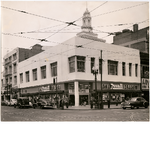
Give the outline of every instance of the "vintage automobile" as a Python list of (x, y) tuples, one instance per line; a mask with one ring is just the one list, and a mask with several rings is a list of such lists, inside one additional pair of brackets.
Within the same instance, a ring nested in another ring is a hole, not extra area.
[(10, 101), (8, 100), (4, 100), (4, 101), (6, 105), (6, 106), (10, 106)]
[(25, 97), (20, 97), (17, 99), (17, 103), (15, 105), (14, 103), (14, 108), (18, 107), (19, 108), (28, 108), (32, 106), (29, 104), (29, 98)]
[(10, 102), (10, 106), (13, 106), (17, 104), (17, 99), (11, 99)]
[(121, 107), (124, 109), (129, 108), (134, 109), (136, 106), (137, 110), (139, 107), (143, 107), (147, 108), (149, 105), (148, 100), (147, 102), (144, 98), (140, 97), (134, 97), (129, 100), (121, 103)]
[[(55, 108), (55, 104), (51, 102), (47, 99), (39, 99), (37, 103), (37, 107), (38, 106), (41, 108)], [(34, 106), (34, 105), (33, 104), (33, 106)], [(35, 106), (35, 108), (36, 108), (36, 107)]]

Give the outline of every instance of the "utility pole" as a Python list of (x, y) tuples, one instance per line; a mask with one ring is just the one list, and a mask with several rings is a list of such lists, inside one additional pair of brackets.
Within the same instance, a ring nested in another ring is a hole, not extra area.
[(103, 95), (102, 82), (102, 49), (100, 53), (101, 55), (101, 98), (100, 109), (103, 109)]
[(94, 66), (92, 69), (93, 71), (93, 75), (95, 75), (95, 98), (97, 102), (98, 105), (97, 92), (97, 80), (98, 68), (97, 70)]
[(57, 96), (57, 76), (56, 79), (56, 99), (58, 106), (57, 104), (57, 108), (59, 108), (59, 102)]

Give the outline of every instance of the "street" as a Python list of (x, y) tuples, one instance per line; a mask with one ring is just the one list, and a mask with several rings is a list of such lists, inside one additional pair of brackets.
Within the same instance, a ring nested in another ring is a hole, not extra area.
[(132, 109), (128, 109), (124, 110), (119, 107), (117, 108), (109, 108), (111, 109), (106, 108), (102, 110), (98, 110), (82, 109), (67, 109), (63, 110), (53, 109), (42, 109), (38, 108), (36, 109), (30, 108), (24, 109), (20, 109), (8, 106), (1, 106), (1, 121), (105, 121), (149, 121), (149, 108), (145, 109), (146, 108)]

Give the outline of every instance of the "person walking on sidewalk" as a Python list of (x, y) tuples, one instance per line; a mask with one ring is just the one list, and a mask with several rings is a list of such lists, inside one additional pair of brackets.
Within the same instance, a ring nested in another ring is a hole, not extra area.
[(91, 109), (93, 109), (93, 100), (94, 100), (92, 96), (90, 101)]
[(68, 95), (66, 95), (65, 100), (65, 104), (67, 109), (69, 105), (69, 100)]
[(110, 108), (110, 101), (109, 97), (107, 101), (108, 105), (108, 108)]

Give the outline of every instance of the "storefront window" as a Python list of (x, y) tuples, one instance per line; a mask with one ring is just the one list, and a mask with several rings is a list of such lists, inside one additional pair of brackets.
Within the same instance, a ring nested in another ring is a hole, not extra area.
[(74, 93), (74, 83), (70, 83), (68, 86), (69, 92), (70, 93)]
[(80, 72), (85, 72), (85, 57), (81, 56), (77, 56), (77, 71)]
[(70, 72), (75, 72), (75, 56), (71, 57), (69, 59), (69, 72), (72, 73)]
[(57, 76), (57, 62), (53, 63), (51, 65), (51, 75), (53, 76)]
[(118, 75), (118, 63), (119, 62), (115, 61), (108, 60), (108, 75)]

